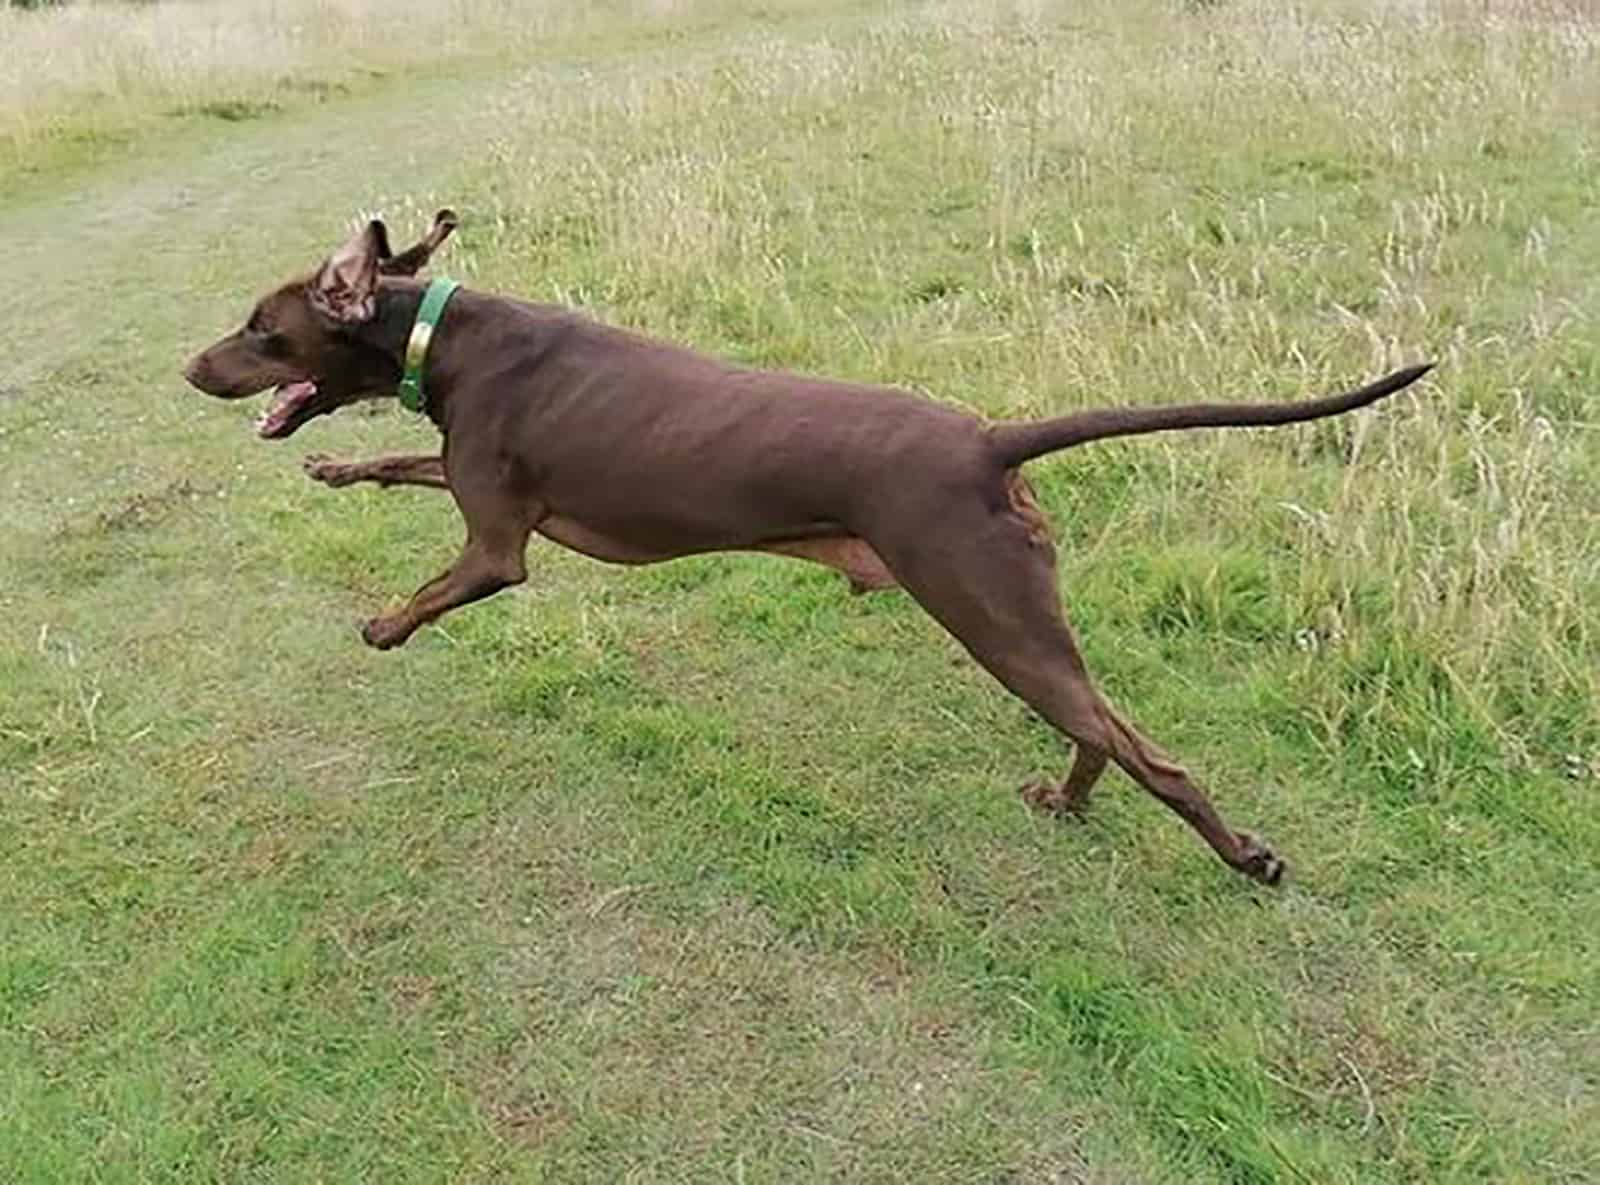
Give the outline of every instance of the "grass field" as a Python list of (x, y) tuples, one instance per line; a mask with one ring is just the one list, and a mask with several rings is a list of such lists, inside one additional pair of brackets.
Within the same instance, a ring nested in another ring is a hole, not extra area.
[[(945, 1181), (1002, 1183), (1585, 1182), (1600, 1179), (1600, 726), (1600, 10), (1577, 1), (931, 3), (365, 4), (281, 0), (0, 11), (0, 325), (0, 1179), (8, 1182)], [(405, 241), (446, 202), (465, 220), (440, 269), (750, 362), (904, 385), (998, 417), (1093, 405), (1320, 393), (1427, 356), (1440, 370), (1376, 411), (1303, 429), (1110, 442), (1029, 468), (1058, 529), (1065, 597), (1091, 665), (1116, 701), (1292, 862), (1291, 884), (1271, 893), (1228, 873), (1165, 809), (1114, 773), (1082, 826), (1031, 816), (1014, 792), (1029, 776), (1064, 773), (1069, 752), (898, 592), (852, 599), (834, 575), (772, 558), (723, 556), (626, 571), (536, 545), (527, 586), (450, 617), (391, 655), (363, 648), (353, 627), (452, 559), (461, 528), (445, 497), (316, 487), (299, 474), (301, 452), (423, 451), (432, 433), (395, 408), (345, 412), (274, 448), (253, 439), (250, 407), (207, 400), (181, 385), (181, 360), (239, 320), (256, 294), (334, 246), (359, 211), (381, 210)]]

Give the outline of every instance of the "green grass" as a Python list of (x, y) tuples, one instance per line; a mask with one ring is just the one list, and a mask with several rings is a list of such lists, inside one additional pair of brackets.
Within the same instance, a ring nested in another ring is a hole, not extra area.
[[(1593, 418), (1599, 24), (1579, 6), (1137, 3), (975, 10), (969, 4), (604, 6), (507, 34), (504, 6), (464, 5), (435, 53), (353, 17), (288, 57), (142, 76), (136, 40), (106, 42), (114, 79), (0, 74), (0, 163), (0, 226), (9, 247), (0, 387), (0, 1176), (9, 1181), (387, 1181), (1582, 1182), (1600, 1176), (1600, 947), (1600, 455)], [(1000, 417), (1111, 403), (1321, 392), (1426, 355), (1440, 371), (1375, 412), (1302, 429), (1107, 443), (1029, 468), (1061, 541), (1064, 598), (1092, 667), (1119, 704), (1293, 862), (1289, 887), (1259, 892), (1225, 871), (1176, 819), (1113, 773), (1078, 827), (1030, 816), (1013, 788), (1068, 764), (1065, 747), (898, 593), (852, 599), (832, 574), (768, 557), (722, 556), (626, 571), (538, 545), (527, 586), (451, 616), (388, 656), (361, 647), (353, 625), (447, 564), (461, 532), (449, 500), (421, 492), (325, 491), (300, 477), (299, 452), (418, 451), (430, 435), (396, 410), (319, 420), (286, 449), (254, 441), (249, 408), (202, 399), (176, 378), (182, 358), (236, 321), (259, 291), (328, 250), (357, 210), (381, 209), (404, 238), (447, 202), (466, 217), (442, 267), (476, 284), (557, 301), (741, 360), (903, 385)], [(142, 17), (210, 41), (216, 9), (182, 4)], [(48, 44), (70, 12), (6, 14)]]

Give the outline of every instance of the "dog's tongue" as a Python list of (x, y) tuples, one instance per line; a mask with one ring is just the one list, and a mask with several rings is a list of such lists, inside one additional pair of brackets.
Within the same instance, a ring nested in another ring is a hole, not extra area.
[(263, 438), (272, 438), (283, 434), (295, 414), (317, 391), (315, 381), (303, 380), (281, 386), (276, 390), (272, 404), (257, 422), (257, 434)]

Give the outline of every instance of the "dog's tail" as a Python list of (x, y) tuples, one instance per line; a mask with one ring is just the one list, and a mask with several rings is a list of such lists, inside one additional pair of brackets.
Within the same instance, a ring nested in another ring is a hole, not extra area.
[(1043, 454), (1106, 438), (1173, 430), (1214, 427), (1270, 426), (1324, 418), (1367, 406), (1410, 385), (1433, 368), (1432, 362), (1402, 369), (1357, 390), (1313, 400), (1263, 403), (1195, 404), (1095, 409), (1045, 421), (993, 425), (989, 432), (996, 452), (1006, 467), (1013, 467)]

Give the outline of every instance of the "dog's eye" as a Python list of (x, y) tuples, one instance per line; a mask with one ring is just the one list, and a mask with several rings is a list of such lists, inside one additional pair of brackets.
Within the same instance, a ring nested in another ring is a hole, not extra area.
[(287, 337), (280, 333), (268, 331), (259, 331), (260, 342), (262, 350), (269, 355), (281, 357), (289, 353), (289, 343)]

